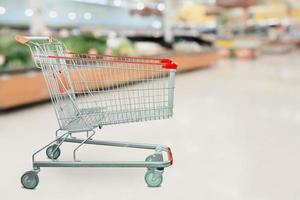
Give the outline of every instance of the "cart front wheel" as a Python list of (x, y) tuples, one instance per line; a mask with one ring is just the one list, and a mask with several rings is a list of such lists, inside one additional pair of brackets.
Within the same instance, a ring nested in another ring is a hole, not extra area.
[(39, 178), (36, 172), (32, 171), (28, 171), (23, 174), (21, 178), (21, 182), (24, 188), (29, 189), (33, 189), (37, 186), (39, 182)]
[(154, 170), (148, 170), (145, 175), (145, 181), (149, 187), (159, 187), (161, 184), (163, 180), (163, 178), (162, 173)]
[(46, 154), (49, 159), (58, 159), (58, 157), (59, 157), (61, 153), (60, 148), (56, 148), (59, 146), (56, 144), (49, 146), (46, 151)]

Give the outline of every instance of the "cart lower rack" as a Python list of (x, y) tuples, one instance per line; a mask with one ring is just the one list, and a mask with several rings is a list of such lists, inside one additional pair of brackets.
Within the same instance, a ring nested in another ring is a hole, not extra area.
[[(175, 76), (177, 65), (168, 59), (147, 58), (103, 55), (68, 52), (62, 43), (51, 37), (32, 37), (16, 36), (16, 40), (27, 45), (30, 49), (37, 67), (42, 69), (44, 77), (53, 105), (60, 128), (56, 132), (56, 139), (34, 153), (32, 157), (33, 169), (23, 174), (20, 181), (26, 189), (34, 189), (39, 183), (38, 173), (42, 167), (143, 167), (148, 168), (144, 178), (148, 186), (157, 187), (161, 185), (163, 179), (162, 175), (165, 168), (174, 164), (170, 147), (162, 145), (109, 141), (99, 141), (93, 139), (96, 128), (108, 125), (170, 118), (173, 114), (173, 105)], [(153, 154), (149, 156), (143, 161), (79, 161), (75, 153), (85, 144), (123, 147), (154, 150)], [(73, 160), (65, 161), (58, 160), (61, 153), (61, 146), (66, 142), (78, 144), (73, 151)], [(36, 155), (43, 151), (45, 149), (49, 161), (36, 161)], [(87, 137), (81, 138), (77, 137), (79, 132), (85, 132)]]

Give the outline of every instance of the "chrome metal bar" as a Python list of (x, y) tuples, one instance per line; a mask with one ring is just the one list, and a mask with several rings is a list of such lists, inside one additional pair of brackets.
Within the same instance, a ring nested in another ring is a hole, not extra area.
[(93, 133), (88, 137), (84, 140), (82, 140), (82, 141), (73, 151), (73, 160), (76, 161), (76, 151), (84, 144), (88, 141), (91, 140), (91, 139), (95, 134), (96, 133), (93, 129), (92, 131)]
[(174, 70), (170, 70), (169, 74), (169, 78), (168, 87), (169, 87), (168, 92), (168, 109), (170, 110), (170, 114), (173, 115), (173, 108), (174, 96), (175, 80), (176, 71)]
[(144, 149), (150, 149), (154, 150), (157, 149), (161, 149), (166, 150), (167, 148), (167, 147), (162, 145), (156, 144), (135, 143), (128, 142), (110, 141), (89, 140), (84, 139), (72, 138), (67, 138), (66, 137), (65, 142), (76, 143), (82, 143), (96, 145), (114, 146), (119, 147), (139, 148)]
[(135, 161), (98, 161), (100, 162), (92, 161), (83, 161), (85, 162), (79, 161), (57, 161), (53, 162), (49, 161), (36, 161), (32, 164), (37, 168), (42, 167), (141, 167), (158, 168), (162, 168), (170, 166), (170, 163), (166, 161), (167, 162), (155, 162)]
[(37, 36), (24, 36), (26, 39), (31, 40), (49, 40), (49, 37)]

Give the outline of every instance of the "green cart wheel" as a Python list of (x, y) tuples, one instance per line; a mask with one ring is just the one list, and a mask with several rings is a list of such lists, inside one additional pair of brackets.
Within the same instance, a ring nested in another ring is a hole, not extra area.
[(29, 189), (33, 189), (37, 186), (39, 182), (39, 178), (36, 172), (32, 171), (28, 171), (23, 174), (21, 178), (21, 182), (24, 188)]
[(163, 180), (163, 178), (162, 173), (154, 170), (148, 170), (145, 175), (145, 180), (146, 184), (150, 187), (159, 187), (161, 184)]
[[(60, 148), (56, 148), (59, 146), (56, 144), (49, 146), (46, 151), (46, 154), (49, 159), (54, 159), (54, 160), (58, 159), (61, 153)], [(53, 152), (54, 151), (56, 152)]]

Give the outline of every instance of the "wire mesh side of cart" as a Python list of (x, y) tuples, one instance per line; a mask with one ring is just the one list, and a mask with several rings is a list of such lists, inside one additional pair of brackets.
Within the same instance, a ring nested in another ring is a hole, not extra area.
[[(159, 61), (154, 62), (149, 59), (136, 61), (130, 60), (129, 56), (127, 60), (113, 59), (100, 59), (92, 55), (84, 57), (72, 56), (61, 48), (54, 47), (53, 44), (44, 44), (43, 48), (45, 49), (43, 54), (35, 54), (34, 58), (36, 62), (42, 69), (54, 106), (61, 129), (72, 131), (80, 131), (89, 130), (95, 127), (104, 125), (153, 120), (168, 118), (173, 115), (173, 102), (175, 73), (175, 69), (167, 69), (166, 63)], [(167, 63), (169, 66), (173, 64)]]
[(139, 62), (143, 62), (160, 63), (172, 63), (172, 61), (170, 59), (162, 58), (142, 57), (124, 56), (119, 56), (100, 54), (92, 54), (86, 53), (72, 52), (68, 51), (70, 52), (65, 52), (65, 55), (70, 57), (81, 58), (89, 58), (102, 60), (113, 60), (120, 61)]

